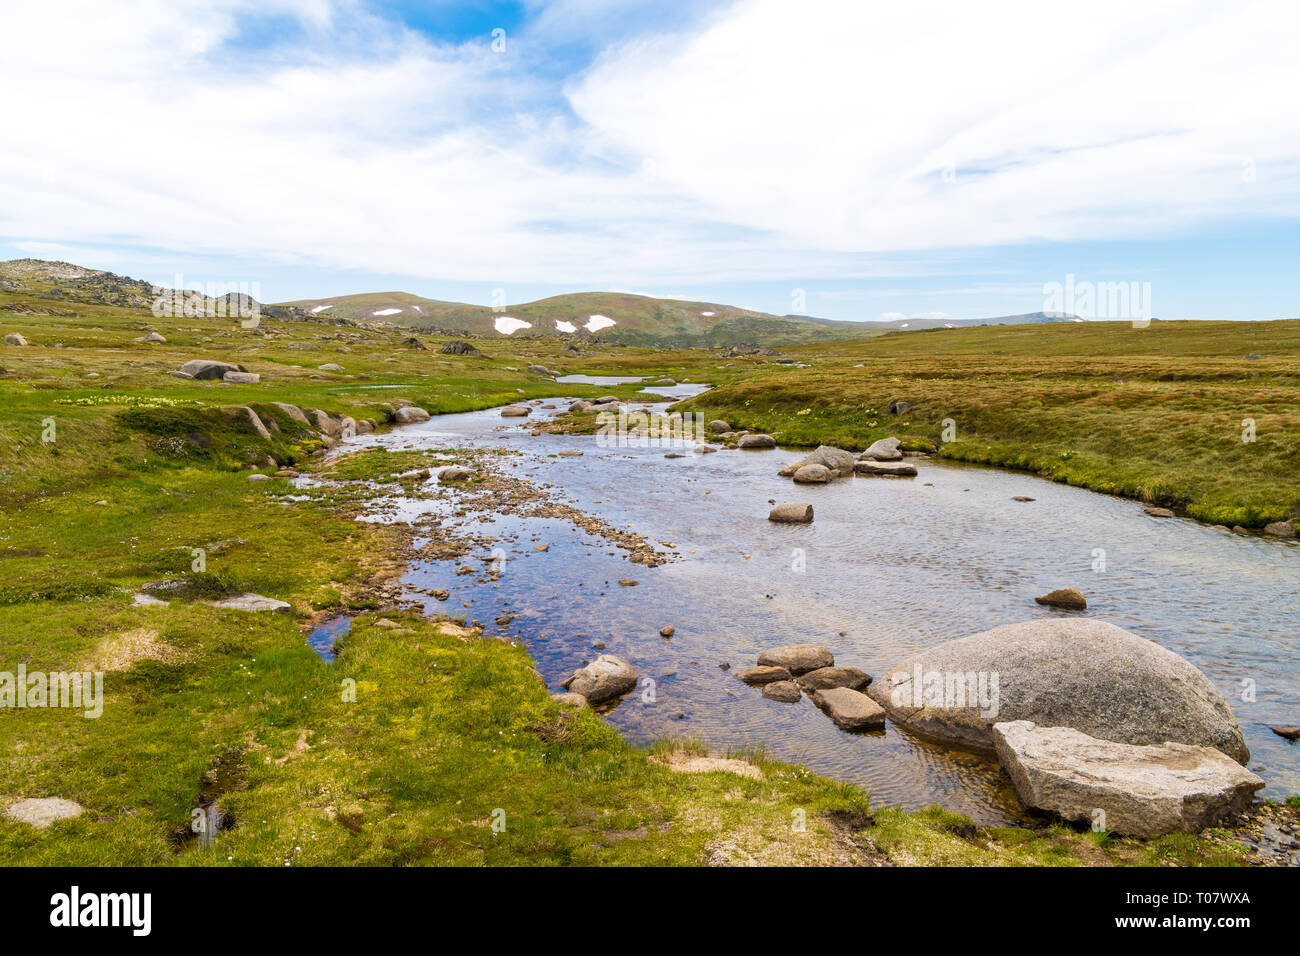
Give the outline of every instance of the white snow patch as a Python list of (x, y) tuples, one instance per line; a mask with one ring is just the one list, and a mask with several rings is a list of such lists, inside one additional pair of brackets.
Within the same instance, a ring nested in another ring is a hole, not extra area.
[(333, 304), (327, 304), (314, 307), (310, 311), (314, 314), (322, 312), (327, 310), (333, 307)]
[(494, 327), (499, 333), (507, 335), (524, 328), (531, 328), (533, 324), (511, 317), (503, 316), (496, 319), (494, 323)]
[(401, 308), (394, 308), (390, 309), (379, 310), (372, 313), (375, 316), (385, 316), (397, 314), (403, 311)]
[(712, 311), (702, 311), (700, 314), (701, 316), (708, 317), (714, 316), (716, 313)]
[(589, 316), (589, 320), (585, 324), (585, 328), (591, 332), (596, 332), (602, 329), (616, 325), (615, 321), (603, 315), (594, 314)]
[(577, 330), (576, 326), (572, 323), (565, 321), (556, 320), (555, 325), (556, 329), (562, 332), (569, 333), (575, 333)]

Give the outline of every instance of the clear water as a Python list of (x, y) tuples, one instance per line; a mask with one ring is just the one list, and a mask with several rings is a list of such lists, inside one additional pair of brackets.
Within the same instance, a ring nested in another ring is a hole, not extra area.
[[(562, 498), (609, 523), (673, 545), (681, 559), (653, 569), (628, 563), (624, 552), (559, 520), (455, 518), (451, 509), (431, 502), (387, 502), (380, 520), (415, 520), (433, 513), (476, 534), (498, 535), (508, 555), (499, 581), (453, 574), (464, 561), (415, 563), (407, 582), (452, 591), (450, 602), (428, 601), (428, 611), (461, 614), (525, 642), (553, 690), (576, 668), (603, 652), (622, 656), (655, 682), (653, 700), (632, 694), (607, 715), (634, 742), (681, 735), (702, 738), (718, 749), (760, 746), (771, 755), (865, 787), (875, 801), (913, 807), (937, 802), (986, 822), (1007, 822), (1021, 816), (1009, 783), (990, 758), (922, 742), (890, 724), (883, 732), (855, 736), (840, 731), (806, 699), (792, 705), (769, 701), (733, 677), (769, 646), (806, 641), (830, 647), (838, 664), (860, 667), (878, 678), (913, 651), (996, 626), (1060, 613), (1035, 605), (1034, 595), (1073, 584), (1087, 594), (1090, 616), (1115, 623), (1181, 654), (1203, 670), (1230, 700), (1253, 754), (1251, 766), (1269, 782), (1263, 795), (1278, 798), (1300, 791), (1300, 748), (1270, 733), (1266, 723), (1300, 723), (1300, 548), (1293, 543), (1220, 533), (1187, 520), (1147, 518), (1138, 504), (1010, 472), (922, 460), (915, 480), (852, 477), (823, 486), (797, 486), (775, 474), (798, 450), (737, 451), (665, 460), (663, 448), (598, 448), (593, 437), (535, 435), (490, 410), (449, 416), (348, 443), (397, 447), (502, 447), (524, 453), (504, 464), (510, 473), (545, 484)], [(817, 516), (811, 525), (774, 525), (766, 517), (772, 502), (812, 501)], [(563, 448), (584, 449), (583, 458), (548, 457)], [(503, 613), (519, 616), (503, 628), (493, 623)], [(676, 627), (671, 640), (658, 636), (664, 624)]]

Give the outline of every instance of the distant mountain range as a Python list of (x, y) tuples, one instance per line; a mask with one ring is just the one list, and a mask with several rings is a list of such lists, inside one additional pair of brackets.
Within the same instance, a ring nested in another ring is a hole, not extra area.
[[(856, 322), (797, 315), (776, 315), (723, 304), (658, 298), (624, 293), (591, 292), (560, 295), (509, 307), (498, 308), (426, 298), (405, 292), (379, 292), (258, 305), (263, 315), (284, 320), (395, 326), (419, 331), (483, 338), (548, 336), (640, 346), (707, 347), (748, 345), (769, 347), (881, 335), (891, 332), (971, 326), (1084, 321), (1077, 316), (1042, 312), (980, 319), (906, 319)], [(145, 282), (64, 262), (22, 259), (0, 263), (0, 292), (19, 292), (62, 301), (150, 308), (161, 291)], [(206, 303), (253, 303), (246, 291), (202, 300)]]
[(713, 346), (746, 344), (781, 345), (877, 335), (892, 331), (999, 324), (1017, 324), (1084, 320), (1072, 315), (1038, 313), (982, 319), (909, 319), (857, 322), (790, 314), (776, 315), (718, 303), (666, 299), (623, 293), (572, 293), (501, 308), (424, 298), (401, 291), (293, 301), (279, 304), (311, 315), (369, 322), (380, 321), (430, 332), (434, 331), (478, 337), (515, 336), (597, 337), (605, 341), (636, 345)]

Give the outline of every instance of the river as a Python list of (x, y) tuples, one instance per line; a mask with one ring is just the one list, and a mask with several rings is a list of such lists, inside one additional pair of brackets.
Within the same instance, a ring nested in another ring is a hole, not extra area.
[[(988, 824), (1023, 820), (1010, 784), (990, 757), (930, 744), (896, 728), (859, 736), (841, 732), (806, 697), (795, 705), (773, 702), (734, 678), (766, 648), (795, 642), (825, 645), (840, 665), (858, 667), (880, 679), (908, 653), (996, 626), (1063, 613), (1038, 606), (1033, 597), (1059, 587), (1078, 586), (1089, 599), (1086, 614), (1119, 625), (1184, 656), (1204, 671), (1230, 700), (1252, 752), (1251, 767), (1269, 783), (1262, 796), (1277, 798), (1300, 791), (1300, 748), (1270, 732), (1266, 724), (1300, 723), (1300, 548), (1293, 543), (1218, 532), (1189, 520), (1148, 518), (1140, 504), (1006, 471), (920, 459), (916, 479), (852, 477), (821, 486), (797, 486), (775, 472), (802, 454), (797, 450), (730, 450), (666, 460), (664, 448), (600, 447), (593, 436), (536, 435), (494, 409), (435, 417), (429, 422), (350, 440), (336, 452), (377, 444), (395, 448), (493, 447), (520, 453), (504, 459), (506, 473), (548, 485), (576, 508), (670, 546), (679, 558), (654, 569), (629, 563), (624, 552), (562, 520), (474, 515), (457, 517), (426, 502), (389, 502), (384, 515), (406, 521), (430, 514), (500, 538), (506, 554), (498, 581), (454, 574), (461, 561), (414, 562), (407, 583), (452, 591), (445, 605), (413, 591), (429, 611), (464, 615), (524, 641), (552, 690), (577, 667), (603, 653), (618, 654), (651, 680), (607, 715), (635, 743), (670, 737), (700, 738), (719, 751), (753, 749), (865, 787), (874, 801), (912, 808), (936, 802)], [(810, 525), (775, 525), (766, 520), (770, 502), (811, 501), (817, 517)], [(699, 393), (705, 386), (681, 385), (659, 390), (675, 400)], [(534, 407), (533, 416), (564, 412), (568, 400), (556, 398), (553, 412)], [(560, 449), (583, 449), (583, 457), (554, 457)], [(500, 615), (518, 615), (504, 628), (492, 624)], [(670, 640), (658, 634), (666, 624), (676, 629)]]

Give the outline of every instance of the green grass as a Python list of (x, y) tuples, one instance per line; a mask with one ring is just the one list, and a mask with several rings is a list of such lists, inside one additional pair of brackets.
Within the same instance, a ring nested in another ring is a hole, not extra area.
[[(1105, 840), (1063, 827), (1035, 831), (978, 827), (945, 811), (870, 810), (863, 791), (751, 753), (761, 780), (720, 772), (678, 775), (661, 762), (670, 747), (705, 750), (700, 740), (633, 749), (595, 714), (558, 711), (522, 649), (393, 610), (376, 590), (405, 566), (405, 540), (396, 528), (351, 520), (369, 482), (457, 458), (457, 450), (359, 453), (329, 465), (335, 483), (291, 498), (284, 482), (249, 483), (249, 468), (269, 470), (266, 460), (310, 468), (314, 439), (268, 403), (287, 402), (382, 423), (397, 398), (449, 413), (555, 394), (636, 396), (638, 387), (559, 387), (525, 369), (535, 361), (570, 371), (706, 379), (724, 386), (713, 402), (743, 425), (789, 428), (785, 438), (858, 444), (893, 429), (915, 444), (931, 441), (928, 422), (970, 385), (1015, 406), (1011, 378), (976, 355), (916, 378), (924, 364), (886, 337), (876, 341), (871, 375), (849, 370), (868, 343), (834, 346), (813, 369), (782, 369), (759, 357), (723, 360), (711, 353), (597, 348), (578, 358), (555, 342), (493, 340), (484, 359), (403, 347), (403, 331), (269, 322), (266, 337), (239, 332), (228, 319), (157, 320), (140, 310), (59, 301), (56, 315), (0, 315), (0, 332), (21, 331), (33, 345), (0, 350), (0, 620), (5, 635), (0, 670), (106, 670), (104, 715), (94, 721), (64, 710), (0, 710), (0, 803), (50, 795), (77, 800), (88, 813), (40, 831), (0, 816), (0, 863), (33, 865), (642, 864), (890, 862), (902, 864), (1235, 863), (1241, 854), (1209, 839)], [(166, 372), (205, 355), (241, 363), (264, 376), (261, 385), (233, 386), (171, 378)], [(215, 797), (236, 823), (206, 848), (184, 838), (200, 793)], [(305, 633), (326, 614), (361, 610), (330, 665), (304, 644)], [(899, 430), (861, 420), (853, 403), (916, 396), (927, 404)], [(248, 614), (214, 608), (209, 600), (245, 589), (291, 602), (291, 615)], [(281, 428), (268, 442), (221, 408), (249, 402)], [(131, 593), (155, 581), (181, 581), (167, 608), (133, 606)], [(1061, 360), (1052, 374), (1015, 380), (1052, 391), (1086, 363)], [(1270, 357), (1255, 387), (1284, 388), (1295, 367)], [(165, 346), (134, 342), (148, 328), (167, 336)], [(317, 371), (326, 361), (345, 366), (343, 374)]]
[[(791, 349), (809, 368), (766, 367), (678, 407), (727, 420), (734, 427), (766, 431), (793, 445), (830, 444), (857, 450), (886, 435), (898, 435), (906, 449), (931, 450), (951, 459), (1032, 471), (1053, 480), (1180, 509), (1204, 522), (1252, 527), (1300, 515), (1300, 441), (1300, 320), (1268, 323), (1157, 323), (1144, 330), (1118, 323), (992, 327), (898, 334), (823, 347)], [(905, 415), (890, 415), (888, 405), (901, 399), (914, 405)], [(1255, 441), (1243, 442), (1243, 420), (1254, 420)]]

